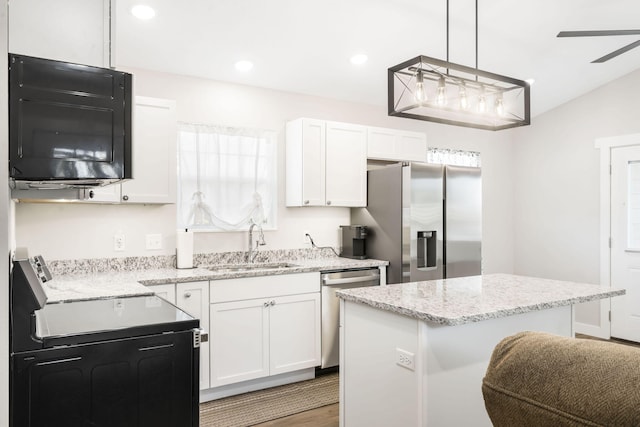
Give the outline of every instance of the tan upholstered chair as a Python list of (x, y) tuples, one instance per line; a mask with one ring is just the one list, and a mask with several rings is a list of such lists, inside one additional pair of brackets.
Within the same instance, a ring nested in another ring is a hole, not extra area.
[(496, 346), (483, 381), (482, 388), (486, 409), (494, 425), (498, 427), (533, 426), (640, 426), (640, 348), (602, 341), (561, 337), (549, 334), (533, 332), (524, 332), (505, 338)]

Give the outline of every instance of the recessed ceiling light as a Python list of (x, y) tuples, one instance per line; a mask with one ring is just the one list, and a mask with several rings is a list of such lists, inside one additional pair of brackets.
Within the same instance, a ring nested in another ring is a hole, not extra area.
[(356, 54), (350, 58), (350, 62), (355, 65), (361, 65), (365, 63), (368, 59), (367, 55), (363, 54)]
[(241, 72), (246, 72), (252, 69), (254, 64), (250, 61), (246, 60), (241, 60), (235, 63), (235, 69)]
[(525, 80), (530, 86), (534, 84), (535, 83), (535, 79), (531, 78)]
[(149, 6), (140, 4), (132, 7), (131, 12), (134, 16), (138, 18), (143, 20), (147, 20), (153, 18), (155, 15), (155, 10)]

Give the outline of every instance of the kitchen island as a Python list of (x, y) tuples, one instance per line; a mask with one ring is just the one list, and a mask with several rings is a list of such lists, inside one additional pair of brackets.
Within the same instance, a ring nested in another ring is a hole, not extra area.
[(481, 385), (493, 348), (502, 338), (526, 330), (541, 331), (573, 337), (573, 304), (625, 294), (624, 290), (595, 285), (501, 274), (479, 276), (354, 289), (337, 292), (341, 299), (340, 424), (345, 427), (372, 426), (492, 426), (484, 408)]

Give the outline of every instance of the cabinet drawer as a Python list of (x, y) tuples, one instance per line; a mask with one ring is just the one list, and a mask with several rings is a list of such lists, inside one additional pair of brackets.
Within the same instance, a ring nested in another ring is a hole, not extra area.
[(216, 303), (286, 295), (307, 293), (320, 291), (320, 272), (310, 272), (306, 273), (275, 275), (234, 279), (212, 280), (210, 283), (210, 303)]

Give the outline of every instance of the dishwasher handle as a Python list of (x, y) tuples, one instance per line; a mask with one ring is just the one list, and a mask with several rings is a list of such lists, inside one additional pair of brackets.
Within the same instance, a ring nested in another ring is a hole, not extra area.
[(375, 274), (373, 275), (360, 276), (345, 278), (332, 279), (325, 277), (322, 278), (323, 285), (329, 286), (334, 285), (340, 285), (345, 284), (367, 282), (372, 281), (379, 280), (379, 274)]

